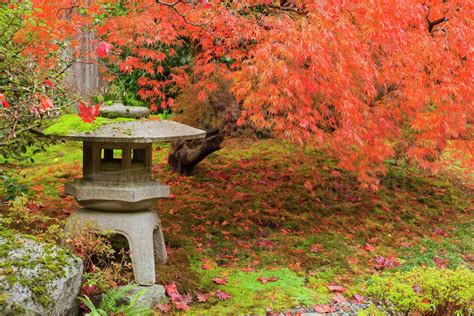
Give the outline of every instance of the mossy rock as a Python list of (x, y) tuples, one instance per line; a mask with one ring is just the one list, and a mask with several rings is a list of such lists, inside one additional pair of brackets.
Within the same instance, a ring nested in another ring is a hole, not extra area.
[(3, 230), (0, 235), (0, 315), (69, 315), (74, 314), (77, 307), (75, 299), (79, 293), (81, 285), (83, 269), (83, 264), (81, 259), (74, 256), (67, 251), (54, 245), (37, 242), (34, 238), (20, 235), (8, 230)]

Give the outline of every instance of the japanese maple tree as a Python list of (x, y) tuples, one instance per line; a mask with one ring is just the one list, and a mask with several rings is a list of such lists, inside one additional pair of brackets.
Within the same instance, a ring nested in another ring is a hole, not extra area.
[[(254, 0), (232, 1), (207, 0), (191, 1), (152, 0), (122, 1), (64, 1), (61, 5), (81, 7), (71, 21), (94, 31), (100, 43), (97, 53), (109, 63), (117, 63), (121, 73), (140, 72), (138, 95), (154, 108), (174, 105), (168, 94), (170, 88), (194, 85), (197, 98), (204, 100), (217, 86), (209, 78), (219, 75), (231, 80), (233, 92), (242, 105), (240, 122), (271, 130), (277, 135), (301, 143), (308, 142), (328, 149), (339, 158), (340, 167), (357, 172), (360, 181), (376, 188), (378, 176), (386, 171), (384, 161), (397, 155), (406, 157), (424, 168), (436, 170), (442, 153), (449, 145), (460, 147), (468, 167), (472, 169), (474, 150), (472, 120), (474, 116), (472, 44), (474, 40), (470, 19), (474, 13), (474, 4), (464, 1), (416, 0), (400, 1), (312, 0), (288, 1)], [(171, 68), (168, 62), (182, 46), (190, 44), (193, 52), (193, 60)], [(39, 9), (48, 5), (48, 1), (34, 0)], [(111, 10), (118, 5), (122, 10)]]

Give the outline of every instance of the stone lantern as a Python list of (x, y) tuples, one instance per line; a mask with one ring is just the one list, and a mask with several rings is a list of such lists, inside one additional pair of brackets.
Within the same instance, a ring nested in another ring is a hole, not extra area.
[(72, 214), (68, 219), (66, 226), (66, 234), (89, 223), (102, 230), (109, 230), (125, 236), (129, 243), (134, 274), (136, 282), (141, 285), (151, 285), (155, 283), (155, 262), (165, 262), (167, 257), (159, 216), (152, 209), (157, 199), (169, 197), (170, 191), (168, 186), (160, 184), (157, 180), (152, 179), (152, 143), (159, 142), (205, 138), (205, 131), (171, 121), (163, 120), (147, 120), (145, 121), (130, 121), (105, 125), (91, 132), (83, 133), (73, 133), (60, 138), (83, 142), (83, 178), (65, 185), (65, 193), (72, 195), (83, 208)]

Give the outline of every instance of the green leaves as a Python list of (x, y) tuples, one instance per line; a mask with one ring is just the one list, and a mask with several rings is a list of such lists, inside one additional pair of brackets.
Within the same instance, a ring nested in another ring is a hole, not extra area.
[(95, 306), (88, 296), (78, 297), (78, 298), (89, 310), (88, 316), (106, 316), (114, 314), (129, 316), (148, 315), (152, 313), (152, 312), (149, 308), (136, 306), (135, 305), (140, 297), (146, 293), (147, 289), (143, 289), (137, 292), (127, 305), (120, 302), (126, 294), (137, 286), (133, 284), (129, 284), (129, 285), (113, 289), (102, 295), (102, 297), (98, 307)]
[(460, 314), (465, 315), (469, 314), (470, 305), (474, 298), (474, 273), (466, 268), (462, 267), (455, 270), (451, 270), (430, 268), (426, 269), (420, 268), (415, 269), (409, 272), (398, 272), (388, 275), (374, 276), (369, 283), (367, 294), (375, 303), (383, 305), (388, 309), (393, 309), (398, 312), (408, 313), (409, 312), (418, 312), (424, 315), (449, 315)]

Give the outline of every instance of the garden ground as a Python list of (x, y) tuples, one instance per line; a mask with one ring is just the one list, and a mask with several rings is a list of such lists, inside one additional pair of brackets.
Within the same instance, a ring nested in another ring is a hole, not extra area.
[[(179, 292), (191, 294), (193, 299), (189, 313), (265, 312), (266, 308), (276, 311), (284, 311), (295, 307), (329, 303), (334, 296), (329, 285), (343, 285), (346, 300), (365, 295), (367, 283), (374, 274), (407, 271), (419, 266), (447, 268), (462, 266), (472, 267), (474, 257), (472, 212), (474, 203), (473, 182), (445, 175), (432, 176), (408, 166), (388, 162), (389, 171), (377, 192), (361, 188), (355, 176), (338, 168), (335, 162), (319, 151), (300, 147), (277, 140), (226, 140), (222, 149), (201, 163), (193, 177), (182, 177), (170, 171), (166, 163), (168, 145), (164, 144), (154, 147), (154, 176), (172, 187), (173, 198), (160, 201), (156, 207), (161, 218), (170, 261), (165, 265), (157, 266), (157, 282), (161, 284), (175, 283)], [(63, 183), (81, 175), (81, 143), (68, 142), (50, 147), (48, 152), (37, 155), (35, 164), (26, 166), (17, 176), (20, 182), (29, 185), (32, 191), (29, 196), (39, 204), (30, 211), (64, 220), (78, 206), (72, 198), (63, 195)]]

